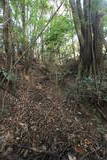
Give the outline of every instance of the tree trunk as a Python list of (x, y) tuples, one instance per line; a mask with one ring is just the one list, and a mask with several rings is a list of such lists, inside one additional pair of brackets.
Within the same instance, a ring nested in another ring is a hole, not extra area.
[(10, 13), (9, 0), (4, 0), (3, 3), (3, 10), (4, 22), (3, 33), (4, 45), (5, 51), (7, 55), (7, 60), (6, 65), (7, 69), (11, 69), (10, 68), (12, 61), (12, 57), (11, 52), (12, 54), (11, 48), (12, 50), (11, 45), (11, 32), (10, 34), (11, 30), (11, 17)]
[(23, 0), (21, 4), (22, 12), (22, 26), (23, 30), (22, 28), (23, 32), (23, 51), (24, 51), (26, 47), (25, 48), (26, 44), (26, 15), (25, 11), (26, 13), (25, 8), (26, 10), (25, 5), (25, 0)]
[(75, 27), (77, 34), (79, 42), (80, 48), (80, 58), (79, 73), (79, 77), (80, 79), (84, 77), (84, 76), (88, 76), (90, 75), (90, 71), (92, 70), (95, 76), (98, 72), (100, 66), (100, 70), (101, 68), (101, 62), (103, 42), (103, 35), (101, 23), (101, 17), (99, 14), (92, 10), (92, 4), (91, 0), (84, 0), (83, 3), (83, 8), (80, 0), (69, 0), (72, 9), (72, 13), (74, 21)]
[(101, 72), (103, 64), (102, 47), (103, 49), (104, 39), (103, 31), (102, 20), (101, 22), (102, 15), (98, 13), (96, 13), (95, 16), (94, 20), (95, 19), (93, 23), (93, 36), (94, 34), (93, 38), (93, 42), (95, 57), (96, 64), (95, 68), (96, 66), (96, 71), (97, 73)]
[(30, 52), (29, 54), (30, 49), (28, 49), (28, 45), (29, 45), (27, 38), (27, 36), (26, 31), (27, 33), (26, 28), (26, 15), (28, 14), (27, 11), (28, 13), (28, 8), (26, 6), (25, 0), (22, 0), (21, 4), (21, 8), (22, 14), (21, 13), (22, 21), (22, 27), (23, 35), (22, 50), (22, 54), (25, 52), (24, 56), (25, 54), (24, 59), (24, 74), (27, 75), (28, 75), (30, 66), (30, 54), (29, 56)]

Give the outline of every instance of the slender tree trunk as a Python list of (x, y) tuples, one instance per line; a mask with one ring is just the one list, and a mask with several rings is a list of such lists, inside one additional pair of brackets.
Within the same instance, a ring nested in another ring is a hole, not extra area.
[(24, 51), (25, 51), (26, 45), (26, 13), (25, 8), (26, 10), (25, 5), (25, 0), (23, 0), (21, 4), (22, 14), (22, 26), (23, 34), (22, 32), (23, 36), (22, 49)]
[(26, 8), (25, 0), (22, 0), (21, 5), (22, 13), (21, 17), (22, 15), (22, 27), (23, 35), (22, 50), (22, 55), (24, 51), (25, 52), (25, 56), (24, 59), (25, 57), (24, 62), (24, 74), (27, 75), (28, 75), (29, 70), (30, 66), (29, 53), (30, 50), (28, 49), (26, 49), (28, 45), (27, 35), (26, 32), (27, 32), (26, 29), (26, 17), (28, 9), (29, 8)]
[(75, 46), (73, 36), (72, 38), (72, 49), (73, 57), (76, 61), (76, 55), (75, 50)]
[(12, 57), (11, 52), (12, 54), (11, 49), (12, 49), (11, 46), (11, 18), (10, 13), (9, 0), (3, 0), (3, 10), (4, 22), (3, 33), (4, 45), (5, 51), (7, 55), (7, 61), (6, 64), (7, 62), (6, 66), (8, 70), (9, 69), (12, 62)]

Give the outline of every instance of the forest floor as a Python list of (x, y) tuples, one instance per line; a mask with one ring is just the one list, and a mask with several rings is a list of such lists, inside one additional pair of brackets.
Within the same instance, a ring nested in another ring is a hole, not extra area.
[[(91, 109), (88, 102), (84, 105), (75, 101), (71, 98), (69, 101), (66, 96), (60, 87), (48, 78), (42, 74), (36, 65), (31, 73), (30, 77), (26, 79), (18, 81), (17, 97), (11, 96), (13, 95), (3, 90), (0, 90), (0, 106), (1, 104), (0, 113), (0, 160), (24, 160), (22, 159), (30, 160), (42, 160), (40, 159), (49, 160), (55, 160), (59, 159), (66, 160), (101, 160), (99, 159), (107, 160), (107, 127), (106, 122), (98, 118), (95, 113), (97, 111), (93, 108)], [(75, 84), (71, 82), (73, 86)], [(62, 86), (63, 89), (66, 86)]]

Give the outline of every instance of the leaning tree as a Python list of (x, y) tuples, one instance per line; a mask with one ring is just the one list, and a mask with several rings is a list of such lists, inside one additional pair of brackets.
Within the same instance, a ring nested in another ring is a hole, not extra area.
[(90, 72), (93, 73), (94, 73), (94, 75), (98, 74), (102, 67), (102, 59), (103, 40), (104, 42), (103, 35), (103, 29), (102, 16), (103, 18), (102, 10), (100, 10), (101, 4), (104, 1), (96, 0), (69, 0), (72, 11), (73, 18), (77, 35), (78, 37), (80, 49), (80, 58), (79, 73), (79, 77), (81, 78), (85, 76), (89, 76)]

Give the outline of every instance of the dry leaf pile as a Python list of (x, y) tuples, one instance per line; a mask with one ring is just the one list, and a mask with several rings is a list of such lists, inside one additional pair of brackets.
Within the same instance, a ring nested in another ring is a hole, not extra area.
[[(96, 122), (91, 119), (91, 114), (86, 113), (81, 110), (81, 105), (73, 103), (66, 103), (65, 98), (53, 83), (46, 78), (44, 82), (44, 77), (41, 75), (37, 76), (37, 74), (31, 74), (32, 83), (26, 80), (20, 83), (20, 86), (17, 92), (18, 95), (18, 99), (14, 97), (10, 94), (6, 92), (2, 91), (0, 92), (1, 98), (0, 102), (1, 104), (0, 127), (0, 152), (1, 158), (7, 156), (9, 160), (9, 155), (12, 160), (18, 160), (19, 157), (24, 158), (28, 160), (29, 156), (33, 160), (34, 158), (40, 160), (44, 158), (45, 159), (53, 160), (57, 159), (70, 160), (78, 159), (83, 160), (87, 158), (87, 160), (93, 157), (97, 159), (106, 159), (107, 153), (106, 149), (105, 144), (102, 143), (101, 137), (96, 128)], [(15, 151), (17, 153), (14, 155)]]

